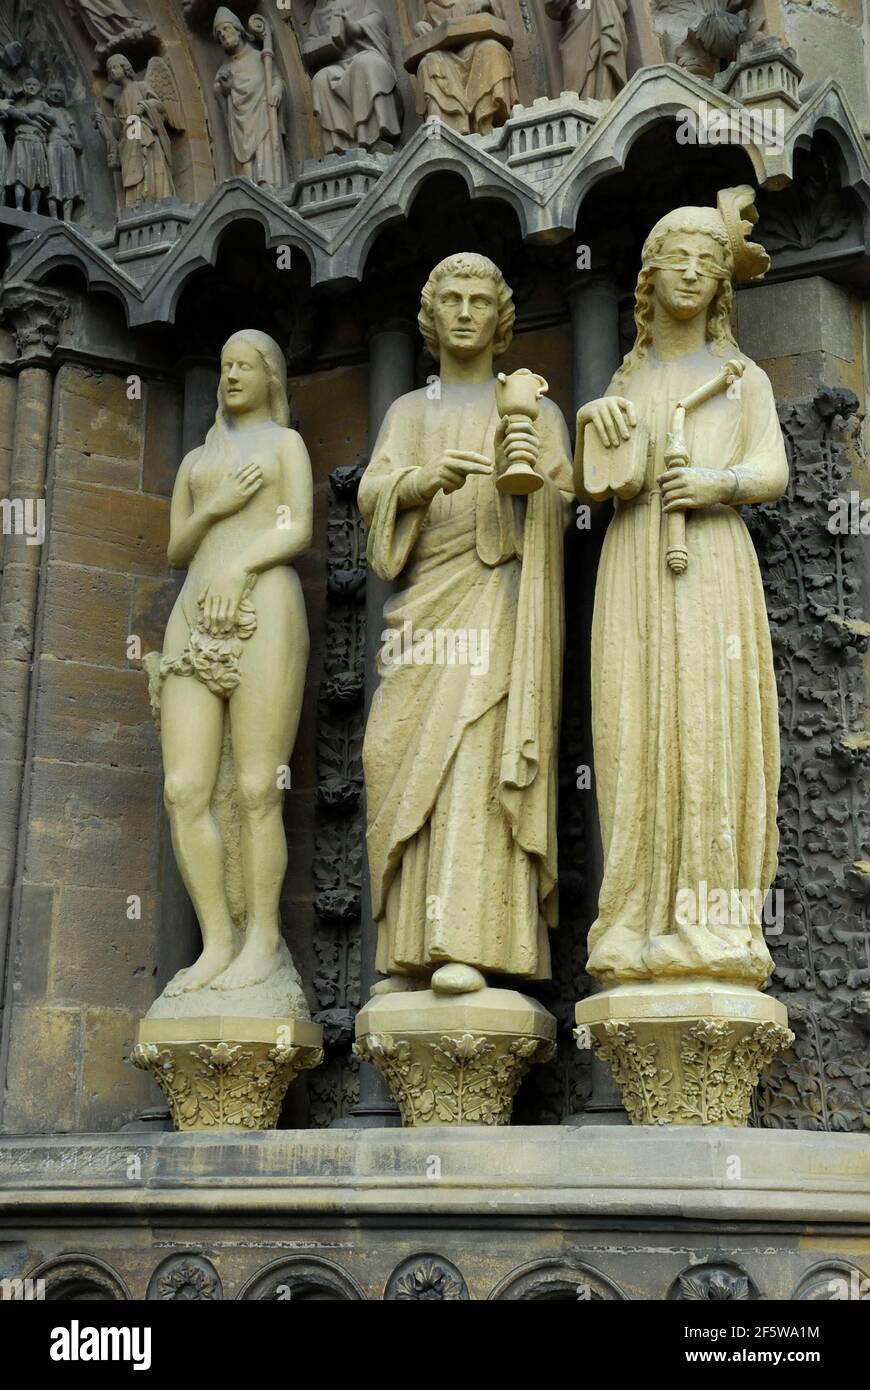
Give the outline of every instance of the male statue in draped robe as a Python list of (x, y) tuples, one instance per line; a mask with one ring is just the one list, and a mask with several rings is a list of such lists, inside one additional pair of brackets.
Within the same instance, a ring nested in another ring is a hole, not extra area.
[[(373, 994), (426, 987), (447, 994), (482, 989), (488, 972), (530, 979), (550, 977), (549, 929), (556, 924), (556, 768), (564, 626), (562, 581), (564, 532), (572, 490), (567, 429), (559, 409), (544, 398), (535, 425), (500, 418), (492, 361), (509, 347), (515, 318), (511, 292), (497, 267), (483, 256), (463, 252), (438, 264), (424, 289), (419, 323), (428, 348), (440, 361), (440, 375), (428, 387), (400, 397), (387, 414), (359, 489), (359, 505), (369, 529), (368, 560), (376, 575), (400, 583), (400, 591), (386, 604), (379, 674), (363, 748), (368, 818), (368, 851), (374, 915), (380, 928), (376, 967), (389, 978), (374, 985)], [(536, 466), (544, 485), (527, 497), (505, 496), (495, 485), (512, 460)]]
[[(506, 45), (493, 37), (471, 41), (456, 49), (439, 49), (424, 56), (417, 69), (418, 113), (423, 118), (437, 117), (462, 134), (476, 133), (485, 134), (504, 124), (518, 100), (512, 53)], [(421, 38), (439, 25), (489, 14), (502, 21), (505, 17), (500, 0), (425, 0), (423, 15), (414, 32)]]
[[(180, 103), (172, 97), (173, 87), (171, 72), (163, 59), (153, 57), (143, 78), (138, 78), (130, 62), (123, 54), (111, 56), (107, 63), (108, 85), (105, 94), (113, 105), (113, 116), (104, 124), (110, 167), (120, 169), (124, 206), (131, 207), (172, 197), (175, 191), (172, 169), (172, 146), (168, 127), (181, 128)], [(162, 91), (153, 83), (157, 74), (164, 74)]]
[(562, 90), (578, 93), (579, 97), (606, 100), (612, 100), (626, 84), (626, 60), (627, 40), (625, 18), (628, 0), (591, 0), (581, 7), (576, 0), (544, 0), (547, 16), (563, 25), (560, 46), (563, 74)]
[(402, 108), (387, 22), (376, 0), (317, 0), (309, 25), (302, 56), (315, 71), (312, 80), (313, 104), (320, 126), (324, 154), (344, 152), (352, 148), (391, 150), (400, 139)]
[(236, 174), (248, 177), (259, 186), (282, 187), (288, 182), (282, 111), (284, 85), (279, 75), (273, 71), (271, 54), (260, 51), (248, 42), (242, 21), (224, 6), (216, 11), (212, 34), (225, 50), (227, 60), (216, 73), (215, 90), (223, 105), (228, 136)]

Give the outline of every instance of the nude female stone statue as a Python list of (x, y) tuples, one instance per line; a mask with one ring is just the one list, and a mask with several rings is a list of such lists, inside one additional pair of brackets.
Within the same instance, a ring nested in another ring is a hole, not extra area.
[(159, 707), (167, 805), (176, 857), (201, 927), (204, 949), (195, 964), (177, 974), (164, 993), (170, 996), (203, 989), (238, 990), (261, 983), (290, 961), (280, 933), (279, 897), (288, 857), (282, 821), (282, 788), (300, 717), (309, 646), (303, 590), (292, 562), (310, 545), (313, 501), (310, 460), (300, 436), (289, 428), (285, 362), (278, 344), (261, 332), (243, 329), (223, 346), (217, 415), (204, 444), (184, 457), (176, 482), (171, 505), (170, 564), (189, 571), (167, 627), (159, 668), (150, 667)]

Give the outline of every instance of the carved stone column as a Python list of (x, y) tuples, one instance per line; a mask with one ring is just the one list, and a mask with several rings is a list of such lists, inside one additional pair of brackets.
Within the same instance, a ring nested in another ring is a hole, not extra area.
[[(615, 277), (609, 271), (588, 272), (575, 282), (568, 294), (572, 325), (574, 405), (575, 411), (590, 400), (603, 396), (621, 358), (619, 339), (619, 291)], [(583, 712), (583, 762), (592, 769), (593, 761), (588, 653), (590, 649), (595, 583), (599, 556), (610, 513), (609, 506), (593, 507), (589, 529), (572, 532), (572, 543), (582, 549), (578, 567), (581, 578), (578, 640), (585, 654), (582, 687), (577, 693)], [(593, 1052), (591, 1064), (592, 1091), (582, 1113), (568, 1117), (566, 1124), (628, 1124), (628, 1118), (610, 1068), (604, 1060)], [(586, 907), (590, 922), (595, 918), (603, 868), (597, 802), (594, 781), (585, 795), (586, 859)], [(586, 1034), (580, 1033), (577, 1045), (590, 1045)]]
[[(9, 285), (2, 292), (0, 316), (15, 340), (17, 381), (12, 432), (12, 454), (0, 541), (3, 565), (0, 605), (0, 786), (4, 810), (0, 820), (0, 1005), (8, 1005), (9, 964), (15, 949), (15, 926), (19, 909), (19, 831), (27, 816), (26, 772), (33, 657), (37, 625), (39, 579), (47, 526), (45, 488), (55, 378), (52, 360), (62, 324), (70, 309), (66, 300), (56, 293), (23, 285)], [(10, 1008), (4, 1007), (0, 1049), (4, 1072)], [(0, 1073), (0, 1101), (2, 1105), (3, 1079)]]
[(619, 340), (619, 291), (615, 277), (608, 269), (584, 272), (568, 290), (573, 340), (573, 379), (575, 408), (605, 394), (607, 386), (621, 359)]
[[(399, 320), (380, 326), (371, 336), (369, 350), (369, 407), (368, 446), (371, 453), (386, 413), (393, 401), (413, 389), (415, 372), (415, 338), (412, 323)], [(360, 1065), (359, 1101), (342, 1125), (357, 1127), (396, 1126), (399, 1122), (399, 1113), (385, 1080), (373, 1066)], [(378, 679), (376, 665), (382, 627), (383, 607), (394, 588), (369, 570), (366, 581), (365, 614), (365, 713), (367, 717)], [(364, 853), (363, 861), (360, 936), (360, 1001), (366, 1001), (377, 975), (374, 965), (378, 929), (372, 915), (368, 860)], [(366, 814), (364, 794), (361, 802), (364, 827)]]

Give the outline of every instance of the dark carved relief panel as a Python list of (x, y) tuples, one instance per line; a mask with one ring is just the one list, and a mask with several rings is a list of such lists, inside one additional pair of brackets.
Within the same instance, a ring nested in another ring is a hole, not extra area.
[(575, 1002), (589, 991), (589, 979), (585, 976), (586, 938), (589, 926), (587, 846), (596, 827), (592, 816), (594, 789), (589, 780), (588, 681), (584, 675), (588, 667), (588, 601), (594, 577), (589, 568), (589, 548), (596, 544), (587, 532), (572, 529), (566, 540), (565, 572), (566, 639), (559, 758), (558, 843), (559, 859), (559, 927), (551, 933), (552, 983), (525, 987), (553, 1013), (557, 1021), (557, 1054), (550, 1064), (533, 1068), (523, 1083), (514, 1106), (514, 1124), (559, 1124), (566, 1116), (582, 1112), (591, 1091), (590, 1052), (579, 1052), (573, 1035)]
[(860, 445), (857, 399), (851, 391), (822, 388), (811, 403), (783, 404), (779, 412), (789, 454), (791, 476), (788, 491), (778, 504), (752, 508), (746, 516), (758, 549), (766, 591), (780, 703), (782, 754), (779, 872), (775, 887), (783, 892), (782, 932), (767, 931), (776, 969), (770, 988), (786, 1004), (796, 1039), (793, 1049), (774, 1065), (757, 1092), (755, 1123), (761, 1126), (863, 1132), (870, 1123), (870, 925), (866, 908), (870, 894), (868, 775), (869, 734), (864, 731), (864, 655), (869, 627), (861, 621), (859, 606), (864, 547), (870, 539), (859, 531), (857, 508), (852, 507), (851, 530), (836, 530), (837, 498), (849, 503)]
[(422, 1254), (409, 1257), (398, 1266), (389, 1277), (383, 1297), (385, 1301), (468, 1301), (469, 1297), (467, 1286), (460, 1272), (450, 1261), (434, 1255)]
[(315, 909), (316, 920), (314, 942), (318, 966), (313, 982), (319, 1008), (314, 1019), (325, 1026), (325, 1063), (313, 1073), (308, 1082), (312, 1124), (322, 1128), (345, 1114), (358, 1098), (358, 1063), (351, 1053), (354, 1017), (360, 1003), (360, 916), (363, 844), (362, 773), (365, 613), (365, 531), (355, 503), (363, 464), (335, 469), (331, 475), (327, 541), (328, 554), (326, 655), (318, 708), (317, 758), (318, 762), (318, 800), (314, 863)]
[(816, 133), (811, 150), (800, 150), (796, 156), (794, 181), (785, 190), (774, 192), (762, 190), (759, 194), (757, 236), (770, 254), (774, 273), (793, 272), (799, 267), (811, 268), (811, 273), (822, 273), (825, 262), (859, 259), (864, 256), (863, 218), (860, 202), (852, 189), (843, 188), (836, 154), (826, 136)]

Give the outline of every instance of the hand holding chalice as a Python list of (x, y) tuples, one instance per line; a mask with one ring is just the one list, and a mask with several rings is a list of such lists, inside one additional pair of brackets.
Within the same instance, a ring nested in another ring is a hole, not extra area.
[(548, 390), (548, 382), (541, 376), (523, 367), (509, 375), (499, 372), (496, 384), (496, 400), (504, 431), (502, 449), (509, 466), (497, 480), (497, 489), (504, 494), (523, 497), (538, 490), (543, 486), (543, 480), (533, 467), (537, 457), (537, 437), (535, 426), (540, 410), (539, 400)]

